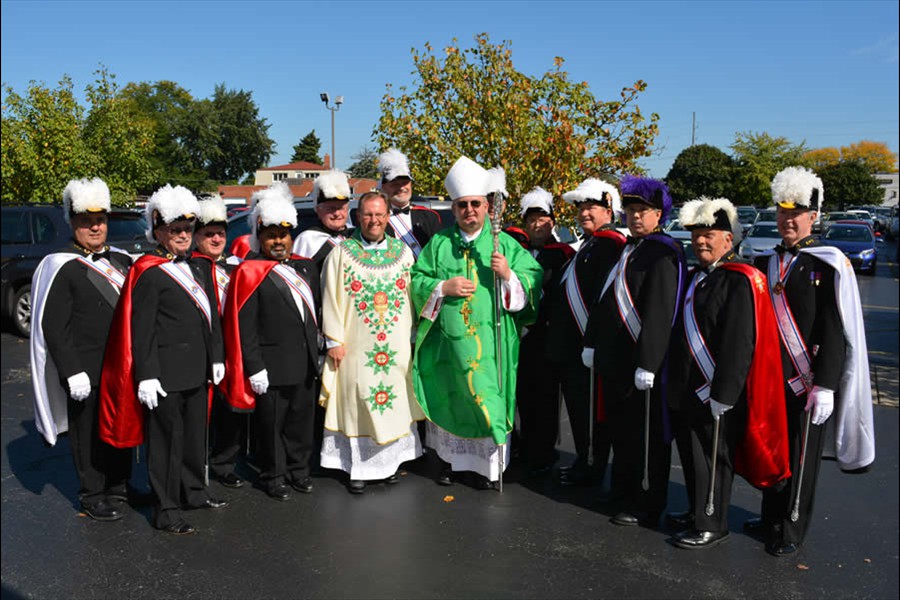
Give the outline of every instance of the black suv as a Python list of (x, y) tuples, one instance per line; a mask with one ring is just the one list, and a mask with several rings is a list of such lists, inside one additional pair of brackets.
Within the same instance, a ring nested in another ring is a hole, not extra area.
[[(65, 222), (62, 205), (5, 205), (0, 208), (2, 215), (2, 262), (0, 269), (2, 276), (2, 288), (0, 292), (0, 312), (4, 318), (11, 318), (17, 333), (27, 337), (30, 333), (30, 318), (31, 310), (30, 293), (32, 277), (37, 266), (45, 256), (71, 244), (71, 230)], [(125, 209), (114, 209), (109, 215), (108, 243), (134, 256), (140, 255), (155, 247), (145, 239), (146, 222), (142, 213)]]

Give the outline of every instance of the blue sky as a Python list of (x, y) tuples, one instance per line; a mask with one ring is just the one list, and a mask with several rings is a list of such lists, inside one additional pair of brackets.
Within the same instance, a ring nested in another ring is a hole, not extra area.
[(322, 152), (331, 152), (330, 115), (318, 97), (321, 91), (346, 97), (335, 119), (337, 166), (348, 167), (351, 155), (370, 142), (386, 82), (398, 86), (411, 82), (411, 50), (429, 42), (438, 50), (455, 38), (468, 47), (478, 32), (489, 32), (493, 41), (511, 40), (515, 67), (536, 76), (551, 68), (554, 56), (563, 56), (572, 81), (588, 81), (596, 97), (613, 100), (620, 89), (642, 78), (649, 86), (638, 102), (643, 112), (660, 114), (660, 131), (654, 156), (642, 162), (653, 176), (664, 177), (677, 154), (691, 143), (692, 113), (696, 113), (695, 140), (727, 150), (737, 131), (766, 132), (814, 147), (844, 145), (866, 139), (884, 142), (898, 152), (898, 2), (453, 2), (299, 2), (179, 1), (59, 2), (8, 0), (2, 1), (2, 82), (22, 94), (32, 79), (54, 86), (67, 73), (79, 91), (92, 81), (100, 62), (116, 75), (117, 82), (173, 80), (199, 98), (210, 97), (216, 84), (251, 91), (277, 145), (271, 164), (288, 163), (293, 145), (313, 128), (323, 143)]

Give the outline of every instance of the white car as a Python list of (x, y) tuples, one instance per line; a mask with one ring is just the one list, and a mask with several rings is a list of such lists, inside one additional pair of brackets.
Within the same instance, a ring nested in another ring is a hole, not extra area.
[(772, 221), (759, 221), (753, 225), (738, 247), (738, 254), (743, 260), (751, 261), (756, 257), (772, 249), (781, 241), (781, 237), (778, 231), (776, 222)]

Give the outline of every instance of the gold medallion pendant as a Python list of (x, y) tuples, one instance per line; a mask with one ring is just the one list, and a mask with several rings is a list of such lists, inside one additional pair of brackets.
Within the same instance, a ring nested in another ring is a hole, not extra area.
[(783, 283), (781, 281), (777, 281), (773, 289), (774, 293), (778, 295), (782, 294), (784, 287)]

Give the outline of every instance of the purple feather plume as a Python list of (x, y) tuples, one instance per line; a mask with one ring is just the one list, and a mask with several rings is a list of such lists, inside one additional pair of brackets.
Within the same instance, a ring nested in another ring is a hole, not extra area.
[(629, 195), (638, 196), (649, 201), (658, 190), (662, 193), (663, 203), (660, 225), (665, 224), (668, 220), (669, 215), (671, 211), (673, 202), (666, 184), (659, 180), (639, 176), (625, 175), (620, 182), (620, 189), (622, 196)]

